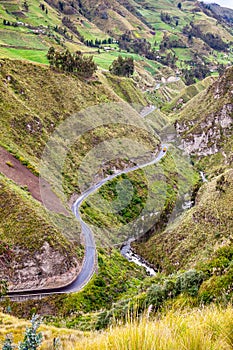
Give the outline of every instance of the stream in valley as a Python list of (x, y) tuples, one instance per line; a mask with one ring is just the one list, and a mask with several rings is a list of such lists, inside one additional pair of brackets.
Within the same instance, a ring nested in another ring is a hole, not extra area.
[[(121, 254), (129, 261), (135, 263), (135, 264), (144, 268), (149, 276), (155, 276), (157, 272), (153, 267), (154, 266), (145, 260), (145, 259), (134, 252), (131, 247), (131, 243), (135, 240), (132, 238), (125, 242), (124, 242), (121, 248)], [(182, 204), (182, 212), (183, 212), (193, 207), (195, 203), (191, 199), (190, 201), (189, 196), (187, 193), (187, 197), (185, 196), (184, 195), (184, 200)], [(204, 173), (202, 171), (199, 173), (203, 183), (209, 182), (208, 181)]]

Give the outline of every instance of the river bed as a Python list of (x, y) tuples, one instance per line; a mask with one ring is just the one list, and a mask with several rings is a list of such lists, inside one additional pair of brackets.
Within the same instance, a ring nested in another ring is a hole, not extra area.
[[(139, 266), (144, 267), (146, 271), (149, 276), (155, 276), (157, 272), (152, 266), (149, 262), (148, 262), (142, 257), (133, 252), (131, 248), (131, 243), (135, 240), (131, 238), (122, 245), (121, 250), (120, 250), (122, 255), (129, 261), (134, 263)], [(195, 203), (191, 200), (189, 199), (189, 195), (187, 192), (187, 196), (188, 197), (184, 196), (184, 201), (182, 205), (182, 210), (184, 211), (189, 209), (192, 208)], [(200, 172), (200, 176), (202, 180), (203, 183), (208, 182), (204, 173), (205, 172)]]

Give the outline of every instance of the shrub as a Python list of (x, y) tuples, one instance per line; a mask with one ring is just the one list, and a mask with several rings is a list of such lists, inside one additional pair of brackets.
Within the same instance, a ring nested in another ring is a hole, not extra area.
[(151, 304), (157, 307), (158, 308), (163, 302), (166, 298), (165, 288), (162, 287), (164, 286), (159, 285), (155, 285), (150, 288), (148, 292), (148, 297), (147, 299), (149, 304)]
[(25, 333), (24, 339), (22, 343), (19, 344), (19, 350), (35, 350), (41, 345), (42, 341), (42, 333), (37, 333), (38, 328), (40, 327), (41, 321), (41, 320), (38, 315), (34, 315), (32, 318), (31, 323), (31, 327), (27, 327)]
[(218, 276), (214, 275), (208, 280), (203, 283), (199, 291), (199, 293), (198, 297), (201, 302), (205, 303), (209, 303), (213, 301), (218, 301), (229, 302), (229, 299), (230, 301), (232, 297), (233, 277), (233, 268), (231, 265), (223, 276)]
[(200, 286), (204, 279), (204, 274), (202, 271), (190, 270), (178, 276), (176, 283), (176, 289), (177, 293), (186, 293), (191, 296), (196, 296), (200, 287)]
[[(37, 331), (41, 324), (41, 320), (39, 316), (38, 315), (34, 315), (31, 320), (31, 326), (26, 328), (26, 329), (23, 342), (19, 343), (18, 348), (20, 350), (36, 350), (41, 345), (42, 341), (42, 334), (41, 332), (37, 333)], [(15, 349), (15, 347), (12, 342), (11, 336), (7, 335), (2, 349), (5, 350), (11, 350)]]

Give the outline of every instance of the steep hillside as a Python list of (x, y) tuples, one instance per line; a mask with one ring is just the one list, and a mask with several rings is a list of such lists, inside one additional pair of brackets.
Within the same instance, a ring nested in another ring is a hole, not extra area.
[(232, 167), (232, 131), (233, 113), (232, 108), (233, 67), (226, 69), (225, 74), (206, 90), (197, 95), (189, 102), (185, 106), (179, 113), (175, 115), (176, 121), (175, 123), (177, 131), (182, 140), (182, 144), (189, 154), (195, 155), (201, 158), (201, 163), (208, 173), (221, 171), (220, 167), (227, 168)]
[[(0, 279), (9, 275), (10, 288), (16, 288), (50, 286), (54, 283), (61, 284), (71, 280), (80, 268), (76, 255), (82, 257), (82, 250), (80, 246), (80, 227), (68, 212), (60, 211), (59, 206), (59, 200), (52, 191), (52, 210), (48, 217), (43, 207), (30, 196), (30, 192), (37, 200), (41, 201), (39, 182), (37, 178), (40, 160), (45, 145), (57, 125), (72, 115), (90, 106), (95, 106), (101, 103), (123, 101), (121, 97), (129, 102), (138, 104), (142, 106), (147, 104), (146, 100), (130, 79), (120, 78), (116, 81), (112, 79), (109, 85), (107, 77), (101, 76), (91, 81), (82, 81), (75, 76), (54, 72), (46, 66), (37, 65), (19, 61), (1, 60), (0, 105), (1, 135), (1, 144), (8, 152), (1, 150), (1, 165), (0, 170), (7, 176), (15, 181), (21, 188), (1, 176), (1, 222), (2, 266)], [(82, 135), (79, 153), (69, 153), (64, 179), (64, 187), (69, 199), (72, 194), (79, 191), (76, 166), (90, 149), (108, 137), (122, 135), (122, 129), (115, 128), (114, 133), (110, 126), (104, 135), (97, 129), (92, 133)], [(135, 137), (143, 138), (143, 134), (135, 129)], [(132, 127), (124, 130), (124, 135), (129, 135), (132, 131)], [(62, 234), (72, 240), (72, 245), (64, 238)], [(147, 139), (151, 146), (157, 140)], [(12, 264), (12, 258), (17, 262)], [(26, 175), (28, 182), (24, 181)]]
[(79, 0), (80, 11), (91, 21), (92, 21), (100, 28), (105, 32), (110, 34), (115, 37), (127, 31), (131, 31), (135, 37), (141, 37), (148, 38), (152, 37), (150, 29), (135, 16), (135, 8), (131, 5), (129, 1), (103, 0), (98, 1), (88, 0)]
[(187, 103), (194, 97), (200, 93), (201, 91), (205, 90), (211, 85), (212, 85), (216, 78), (214, 77), (208, 77), (190, 86), (185, 86), (177, 95), (162, 107), (162, 111), (167, 113), (174, 112), (178, 113), (184, 106)]
[(153, 237), (148, 241), (137, 246), (137, 251), (156, 266), (160, 270), (171, 272), (175, 270), (194, 268), (199, 263), (211, 258), (216, 250), (220, 247), (227, 246), (231, 243), (233, 226), (232, 219), (232, 205), (231, 200), (233, 193), (233, 170), (228, 171), (210, 182), (202, 186), (196, 198), (194, 207), (185, 213), (164, 231), (155, 233)]
[[(35, 165), (37, 163), (48, 137), (59, 123), (74, 113), (76, 113), (88, 107), (103, 103), (121, 101), (121, 96), (130, 103), (135, 103), (141, 105), (146, 105), (146, 101), (142, 94), (137, 90), (133, 82), (129, 79), (119, 78), (114, 80), (114, 78), (109, 78), (111, 85), (107, 85), (108, 80), (103, 79), (103, 83), (97, 79), (93, 81), (82, 81), (74, 76), (55, 72), (45, 66), (37, 65), (19, 61), (1, 60), (1, 73), (0, 92), (1, 96), (0, 115), (2, 125), (1, 130), (1, 144), (15, 154), (18, 153), (30, 161)], [(124, 93), (127, 91), (128, 96)]]
[[(0, 177), (0, 198), (1, 202), (0, 221), (0, 263), (1, 267), (0, 274), (0, 279), (7, 280), (8, 284), (10, 290), (16, 289), (45, 288), (65, 285), (73, 280), (79, 272), (81, 263), (78, 259), (77, 253), (80, 252), (80, 239), (77, 230), (77, 226), (73, 224), (73, 230), (76, 230), (76, 242), (69, 243), (62, 233), (62, 229), (56, 226), (51, 219), (52, 213), (48, 217), (44, 208), (35, 200), (31, 197), (26, 188), (20, 188), (2, 175)], [(72, 219), (69, 225), (72, 231)]]
[[(137, 10), (141, 15), (154, 29), (156, 34), (154, 38), (155, 44), (155, 48), (161, 50), (156, 56), (161, 56), (158, 60), (170, 53), (179, 59), (175, 65), (181, 69), (187, 66), (193, 66), (194, 61), (197, 66), (203, 61), (213, 67), (224, 59), (226, 63), (232, 59), (232, 55), (227, 52), (227, 44), (224, 49), (224, 44), (232, 42), (232, 37), (231, 30), (227, 25), (223, 25), (215, 18), (213, 12), (204, 13), (201, 5), (196, 1), (186, 1), (164, 0), (159, 2), (151, 1), (135, 1), (137, 4)], [(219, 52), (226, 52), (225, 58)], [(222, 47), (218, 46), (217, 42), (221, 41)]]
[[(231, 30), (227, 24), (216, 16), (213, 12), (204, 8), (196, 1), (163, 0), (159, 2), (149, 1), (145, 2), (141, 1), (116, 0), (112, 1), (104, 0), (82, 0), (75, 2), (68, 0), (50, 0), (44, 1), (32, 0), (28, 3), (12, 0), (5, 0), (0, 5), (0, 31), (1, 35), (0, 46), (0, 57), (6, 57), (29, 60), (43, 63), (47, 63), (46, 54), (50, 46), (68, 48), (73, 52), (79, 50), (85, 53), (93, 53), (95, 62), (102, 68), (107, 69), (120, 52), (124, 55), (133, 54), (142, 69), (145, 58), (149, 61), (156, 61), (157, 68), (165, 65), (184, 75), (185, 80), (190, 84), (194, 82), (193, 78), (202, 79), (210, 72), (204, 68), (203, 63), (212, 71), (216, 71), (221, 64), (229, 64), (232, 60), (231, 46), (233, 41)], [(189, 69), (193, 67), (194, 77)]]
[(232, 67), (226, 70), (225, 74), (209, 87), (198, 94), (183, 106), (178, 114), (174, 114), (175, 124), (182, 146), (191, 156), (197, 167), (205, 171), (211, 181), (202, 185), (195, 200), (195, 205), (173, 223), (169, 225), (165, 231), (158, 230), (147, 242), (135, 245), (138, 252), (160, 269), (170, 272), (176, 270), (194, 267), (197, 261), (204, 261), (212, 256), (218, 247), (227, 245), (231, 242), (232, 224), (232, 182), (233, 178), (232, 167), (232, 101), (233, 71)]

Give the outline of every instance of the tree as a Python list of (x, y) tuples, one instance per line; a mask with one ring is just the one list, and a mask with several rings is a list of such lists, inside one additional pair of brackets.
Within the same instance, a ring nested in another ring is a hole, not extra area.
[(119, 56), (116, 60), (115, 59), (109, 69), (111, 73), (119, 76), (123, 76), (130, 77), (134, 72), (134, 62), (133, 58), (129, 57), (124, 58), (121, 56)]
[(177, 6), (180, 11), (182, 9), (182, 5), (180, 1)]
[(28, 12), (29, 8), (29, 6), (26, 0), (25, 0), (23, 4), (23, 8), (24, 7), (26, 12)]
[(47, 53), (47, 57), (50, 63), (50, 67), (68, 73), (73, 73), (81, 77), (86, 78), (90, 78), (94, 73), (98, 69), (94, 61), (92, 55), (87, 57), (82, 55), (80, 51), (72, 54), (68, 49), (64, 51), (56, 51), (52, 46)]

